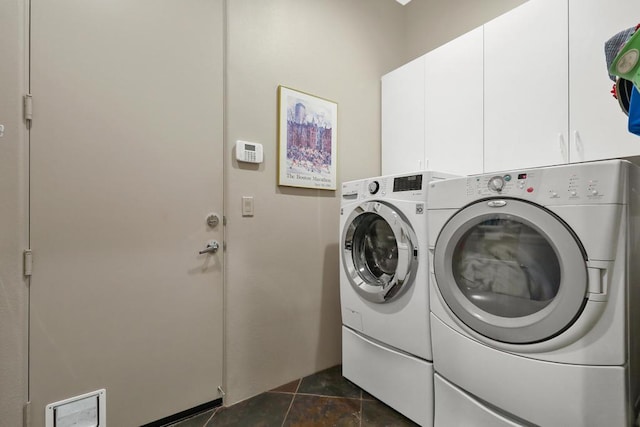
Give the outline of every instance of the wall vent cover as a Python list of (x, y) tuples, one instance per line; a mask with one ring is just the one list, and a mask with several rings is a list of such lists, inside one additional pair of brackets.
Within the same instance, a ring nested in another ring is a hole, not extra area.
[(106, 427), (106, 390), (102, 389), (96, 391), (73, 397), (46, 405), (45, 412), (45, 427)]

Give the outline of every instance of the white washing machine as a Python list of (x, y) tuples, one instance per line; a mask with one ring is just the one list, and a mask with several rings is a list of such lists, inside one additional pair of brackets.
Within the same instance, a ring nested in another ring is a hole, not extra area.
[(427, 171), (401, 175), (385, 176), (349, 182), (342, 184), (340, 227), (340, 282), (343, 330), (343, 376), (414, 421), (424, 426), (433, 424), (433, 373), (428, 304), (428, 266), (426, 197), (429, 180), (446, 178), (451, 176)]
[(430, 184), (428, 213), (431, 260), (431, 321), (435, 374), (435, 426), (631, 426), (637, 413), (640, 303), (639, 293), (640, 171), (627, 161), (611, 160), (474, 176)]

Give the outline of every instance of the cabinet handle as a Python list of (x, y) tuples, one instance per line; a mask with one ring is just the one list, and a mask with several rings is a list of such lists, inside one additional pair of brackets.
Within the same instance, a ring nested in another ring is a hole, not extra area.
[(564, 162), (568, 162), (567, 149), (564, 138), (562, 133), (558, 133), (558, 139), (560, 151), (562, 158)]
[(575, 144), (577, 151), (581, 153), (582, 155), (584, 152), (584, 146), (579, 133), (576, 129), (576, 131), (574, 131), (574, 138)]

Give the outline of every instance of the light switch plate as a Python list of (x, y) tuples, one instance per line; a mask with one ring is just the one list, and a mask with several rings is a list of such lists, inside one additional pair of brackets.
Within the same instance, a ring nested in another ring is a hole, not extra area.
[(243, 196), (242, 199), (242, 216), (253, 216), (254, 214), (254, 198), (251, 196)]

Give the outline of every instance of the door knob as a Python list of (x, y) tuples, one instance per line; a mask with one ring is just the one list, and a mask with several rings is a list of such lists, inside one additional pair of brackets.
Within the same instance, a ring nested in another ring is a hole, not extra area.
[(218, 214), (214, 213), (210, 213), (207, 217), (206, 219), (207, 225), (211, 227), (215, 227), (217, 226), (219, 222), (219, 218)]
[(199, 251), (199, 254), (207, 254), (212, 253), (210, 254), (216, 253), (219, 248), (219, 244), (216, 240), (212, 240), (208, 242), (204, 250)]

